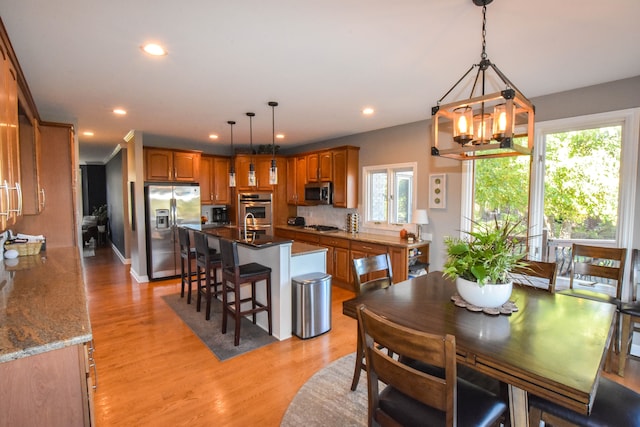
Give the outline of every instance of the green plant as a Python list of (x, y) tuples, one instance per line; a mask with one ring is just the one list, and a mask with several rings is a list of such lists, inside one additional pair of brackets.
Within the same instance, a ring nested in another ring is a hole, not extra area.
[(447, 259), (445, 263), (443, 272), (444, 276), (453, 279), (460, 277), (473, 282), (478, 282), (480, 286), (487, 284), (502, 284), (510, 282), (509, 273), (516, 267), (525, 267), (527, 262), (521, 261), (525, 254), (525, 245), (515, 235), (516, 229), (521, 225), (521, 221), (513, 222), (508, 219), (501, 223), (497, 219), (492, 222), (485, 223), (473, 222), (474, 230), (466, 233), (466, 239), (448, 237), (444, 238), (447, 252)]
[(99, 225), (106, 225), (108, 217), (108, 208), (107, 204), (105, 204), (98, 207), (94, 207), (94, 209), (91, 215), (96, 217), (97, 223)]

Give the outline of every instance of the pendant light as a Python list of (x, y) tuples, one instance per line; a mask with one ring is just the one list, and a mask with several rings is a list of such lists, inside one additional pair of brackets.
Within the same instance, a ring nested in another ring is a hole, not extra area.
[(272, 157), (269, 177), (269, 181), (270, 185), (275, 185), (278, 183), (277, 170), (277, 166), (275, 156), (275, 107), (278, 106), (278, 102), (271, 101), (267, 103), (272, 109)]
[(250, 161), (248, 179), (248, 186), (256, 186), (256, 181), (255, 166), (253, 162), (253, 149), (252, 126), (252, 120), (256, 113), (250, 112), (245, 113), (249, 117), (250, 129)]
[[(531, 155), (533, 149), (534, 131), (534, 106), (496, 66), (488, 59), (486, 51), (486, 6), (494, 0), (471, 0), (475, 5), (482, 7), (482, 49), (480, 62), (472, 66), (445, 94), (432, 109), (432, 123), (433, 137), (432, 155), (461, 160), (466, 160), (523, 155)], [(468, 98), (442, 105), (440, 103), (460, 85), (460, 88), (471, 87), (471, 92)], [(494, 83), (496, 92), (486, 93), (488, 83)], [(446, 144), (442, 144), (450, 133), (453, 141)], [(515, 137), (526, 137), (526, 142), (516, 141)], [(478, 68), (473, 80), (471, 70)], [(494, 76), (486, 75), (492, 71), (497, 75), (497, 80)]]
[(229, 187), (236, 187), (236, 176), (234, 163), (233, 156), (234, 158), (233, 139), (233, 126), (237, 123), (234, 121), (227, 121), (227, 122), (230, 126), (230, 130), (231, 130), (230, 134), (231, 148), (231, 155), (229, 173), (229, 177), (228, 181)]

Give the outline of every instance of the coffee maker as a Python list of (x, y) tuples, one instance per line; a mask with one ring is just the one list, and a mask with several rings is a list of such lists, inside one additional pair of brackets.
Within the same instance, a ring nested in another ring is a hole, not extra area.
[(229, 224), (228, 205), (213, 205), (208, 207), (208, 223), (213, 224), (220, 225), (224, 225)]

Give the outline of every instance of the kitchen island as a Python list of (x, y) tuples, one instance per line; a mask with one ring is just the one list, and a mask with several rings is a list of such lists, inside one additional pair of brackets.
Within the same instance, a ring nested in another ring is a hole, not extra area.
[(1, 260), (0, 273), (0, 411), (5, 425), (89, 425), (91, 421), (92, 379), (89, 373), (89, 345), (92, 335), (80, 257), (77, 247), (57, 249), (51, 249), (36, 255)]
[[(238, 257), (241, 264), (256, 262), (271, 268), (272, 308), (272, 328), (273, 336), (280, 340), (289, 339), (292, 335), (292, 291), (291, 278), (298, 275), (314, 272), (326, 273), (326, 248), (303, 244), (293, 243), (291, 239), (267, 235), (257, 235), (255, 239), (244, 239), (244, 233), (242, 228), (231, 226), (201, 229), (197, 226), (188, 226), (192, 231), (205, 233), (209, 238), (209, 246), (219, 250), (219, 237), (238, 241)], [(263, 330), (268, 330), (267, 313), (257, 313), (257, 323)], [(257, 296), (259, 300), (266, 301), (264, 286), (258, 286)], [(240, 294), (244, 298), (246, 294)]]

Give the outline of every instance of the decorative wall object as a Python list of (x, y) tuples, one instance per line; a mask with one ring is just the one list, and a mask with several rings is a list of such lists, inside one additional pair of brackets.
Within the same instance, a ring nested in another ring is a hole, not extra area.
[(429, 178), (429, 207), (432, 209), (442, 209), (446, 208), (446, 174), (431, 174)]

